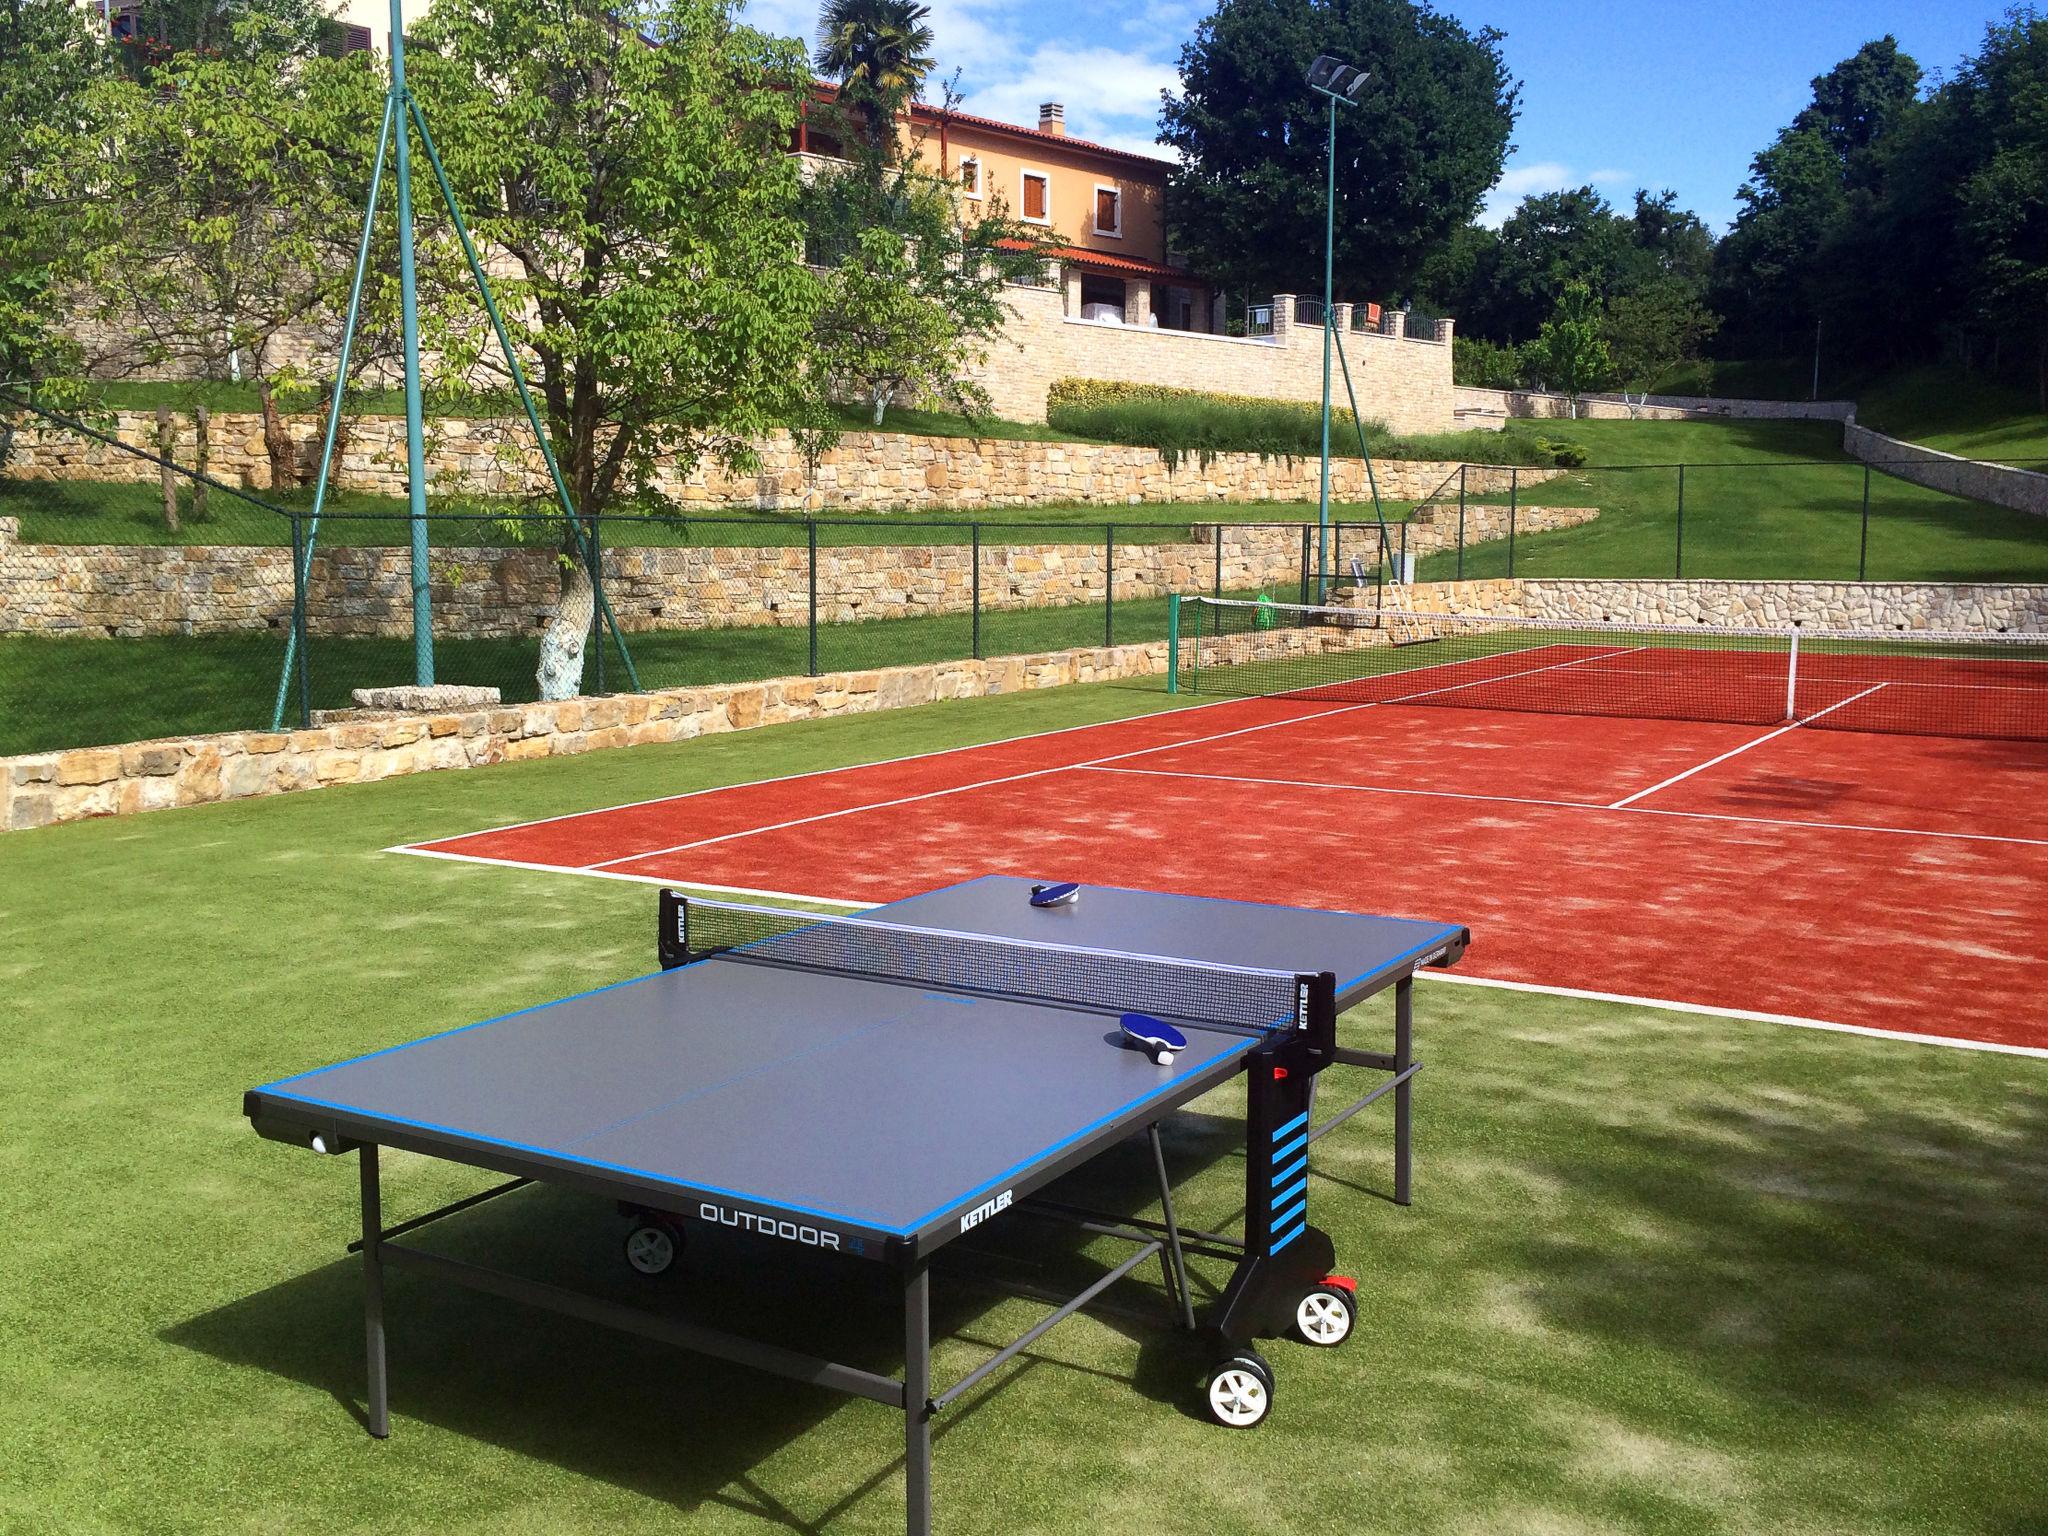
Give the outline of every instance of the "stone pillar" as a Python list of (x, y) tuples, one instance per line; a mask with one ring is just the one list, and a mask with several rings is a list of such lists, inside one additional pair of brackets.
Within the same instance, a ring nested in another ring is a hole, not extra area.
[(1070, 318), (1077, 318), (1081, 315), (1082, 297), (1082, 278), (1079, 270), (1071, 266), (1063, 266), (1061, 270), (1064, 293), (1065, 315)]
[(1452, 345), (1455, 320), (1450, 318), (1443, 318), (1435, 321), (1435, 341), (1443, 345), (1448, 346)]
[(1271, 299), (1272, 331), (1275, 340), (1285, 345), (1293, 328), (1296, 295), (1290, 293), (1274, 294)]
[(1382, 333), (1396, 339), (1402, 339), (1406, 337), (1407, 312), (1403, 310), (1391, 309), (1383, 312), (1382, 325)]
[(1354, 306), (1349, 303), (1332, 303), (1331, 311), (1335, 327), (1339, 334), (1348, 334), (1351, 326)]
[(1209, 306), (1209, 320), (1208, 329), (1211, 334), (1224, 334), (1226, 327), (1225, 299), (1223, 293), (1219, 292), (1212, 295)]
[(1148, 279), (1126, 278), (1125, 283), (1124, 323), (1128, 326), (1143, 327), (1148, 325), (1151, 317), (1151, 285)]

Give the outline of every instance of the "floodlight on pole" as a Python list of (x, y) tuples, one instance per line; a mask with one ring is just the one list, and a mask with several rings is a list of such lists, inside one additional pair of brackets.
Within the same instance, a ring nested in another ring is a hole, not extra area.
[(1322, 314), (1324, 338), (1321, 414), (1321, 447), (1319, 509), (1318, 603), (1325, 600), (1329, 565), (1330, 521), (1329, 499), (1331, 396), (1332, 389), (1334, 228), (1337, 107), (1341, 104), (1355, 104), (1369, 77), (1367, 72), (1326, 53), (1314, 58), (1307, 73), (1307, 85), (1330, 101), (1327, 162), (1325, 277)]

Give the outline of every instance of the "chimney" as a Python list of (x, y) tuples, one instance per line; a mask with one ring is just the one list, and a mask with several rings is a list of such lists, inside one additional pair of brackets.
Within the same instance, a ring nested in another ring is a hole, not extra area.
[(1062, 104), (1057, 102), (1047, 102), (1040, 105), (1038, 131), (1057, 136), (1065, 136), (1064, 108)]

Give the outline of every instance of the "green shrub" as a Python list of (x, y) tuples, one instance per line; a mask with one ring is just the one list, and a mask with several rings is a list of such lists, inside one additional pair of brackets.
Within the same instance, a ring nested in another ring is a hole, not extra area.
[(1567, 468), (1580, 468), (1587, 462), (1588, 450), (1584, 444), (1572, 439), (1554, 439), (1538, 437), (1532, 441), (1543, 465)]

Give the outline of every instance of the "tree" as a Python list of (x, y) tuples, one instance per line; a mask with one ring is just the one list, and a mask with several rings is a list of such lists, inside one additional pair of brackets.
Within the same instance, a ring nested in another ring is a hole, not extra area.
[(1332, 53), (1370, 72), (1356, 106), (1339, 110), (1335, 268), (1338, 291), (1362, 296), (1406, 290), (1431, 252), (1477, 212), (1482, 194), (1499, 178), (1518, 109), (1519, 87), (1511, 80), (1493, 28), (1475, 31), (1415, 0), (1222, 0), (1180, 54), (1181, 91), (1164, 95), (1160, 137), (1182, 157), (1169, 179), (1167, 210), (1172, 243), (1196, 269), (1236, 290), (1316, 292), (1323, 283), (1328, 101), (1307, 88), (1304, 72), (1317, 53)]
[(893, 163), (894, 122), (906, 103), (915, 96), (935, 62), (930, 52), (935, 37), (928, 23), (930, 8), (913, 0), (826, 0), (819, 22), (815, 59), (818, 70), (838, 81), (845, 100), (861, 118), (866, 130), (866, 142), (881, 152), (884, 162)]
[[(70, 333), (70, 285), (79, 274), (84, 250), (74, 223), (82, 173), (95, 164), (99, 125), (94, 115), (92, 85), (104, 68), (104, 50), (86, 22), (87, 13), (69, 0), (0, 0), (0, 387), (26, 394), (52, 396), (59, 406), (73, 405), (83, 354)], [(0, 410), (0, 467), (5, 465), (12, 446), (11, 417)]]
[[(822, 380), (810, 365), (819, 283), (802, 262), (798, 164), (786, 151), (809, 80), (802, 46), (737, 25), (724, 0), (641, 0), (623, 7), (582, 0), (440, 0), (418, 30), (408, 72), (463, 208), (485, 249), (501, 253), (510, 275), (493, 277), (514, 346), (526, 361), (574, 515), (588, 520), (626, 503), (657, 505), (656, 472), (712, 459), (739, 470), (757, 463), (752, 442), (775, 426), (822, 422)], [(572, 529), (563, 529), (561, 603), (542, 640), (540, 671), (543, 698), (578, 692), (594, 596)], [(437, 318), (422, 341), (438, 356), (438, 386), (454, 394), (506, 387), (487, 332), (473, 313), (462, 326)]]
[[(299, 481), (296, 449), (284, 429), (278, 393), (311, 386), (299, 356), (334, 354), (366, 195), (365, 146), (375, 142), (384, 86), (366, 54), (340, 59), (236, 49), (211, 58), (182, 53), (158, 64), (149, 87), (111, 80), (102, 90), (118, 104), (106, 114), (117, 124), (106, 159), (120, 174), (89, 211), (90, 263), (99, 319), (134, 340), (134, 364), (200, 379), (249, 378), (257, 385), (274, 487), (289, 488)], [(389, 318), (369, 328), (387, 341), (361, 347), (353, 360), (358, 374), (389, 349)], [(381, 272), (395, 272), (395, 251), (388, 237), (382, 244)], [(389, 295), (380, 283), (373, 291), (372, 314)], [(258, 27), (258, 41), (279, 36)]]
[(119, 11), (114, 32), (114, 55), (124, 73), (138, 81), (145, 81), (180, 54), (210, 59), (238, 59), (245, 62), (267, 57), (303, 56), (338, 42), (340, 29), (320, 0), (142, 0)]
[(1610, 354), (1612, 374), (1623, 389), (1651, 390), (1672, 370), (1699, 357), (1704, 344), (1718, 328), (1718, 319), (1702, 303), (1696, 288), (1673, 276), (1609, 302), (1601, 333)]
[(1602, 383), (1613, 371), (1607, 344), (1602, 338), (1599, 306), (1587, 284), (1575, 281), (1566, 286), (1552, 318), (1543, 325), (1537, 342), (1549, 385), (1570, 397), (1572, 415), (1576, 417), (1580, 395)]

